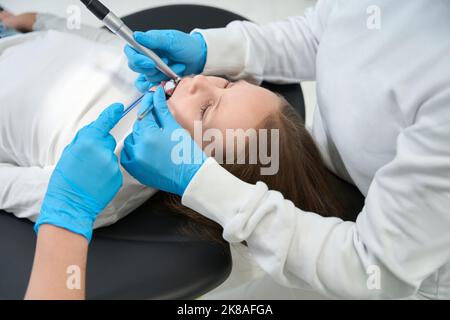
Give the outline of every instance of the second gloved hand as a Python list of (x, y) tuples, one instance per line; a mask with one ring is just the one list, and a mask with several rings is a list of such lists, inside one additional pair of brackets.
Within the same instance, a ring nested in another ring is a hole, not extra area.
[[(190, 34), (175, 30), (153, 30), (146, 32), (137, 32), (133, 35), (137, 41), (144, 46), (152, 50), (176, 73), (180, 76), (196, 74), (200, 74), (203, 70), (206, 63), (207, 51), (207, 46), (202, 35), (198, 33)], [(125, 53), (129, 61), (129, 67), (134, 71), (141, 74), (136, 84), (138, 89), (142, 92), (147, 91), (151, 85), (160, 83), (161, 81), (168, 80), (168, 77), (159, 71), (156, 67), (154, 61), (127, 45), (125, 48)]]
[(180, 126), (173, 117), (168, 108), (164, 91), (160, 86), (155, 93), (146, 95), (146, 99), (154, 100), (143, 102), (152, 105), (152, 111), (143, 120), (136, 123), (132, 133), (126, 138), (121, 156), (122, 166), (134, 177), (144, 185), (182, 196), (188, 185), (207, 158), (203, 152), (191, 137), (189, 133)]
[(96, 121), (80, 130), (72, 142), (65, 149), (51, 177), (46, 195), (43, 202), (40, 215), (34, 227), (37, 233), (41, 224), (50, 224), (84, 236), (90, 241), (92, 234), (93, 226), (98, 214), (104, 209), (115, 196), (122, 185), (123, 178), (118, 160), (114, 152), (116, 145), (116, 140), (108, 133), (120, 120), (123, 113), (123, 104), (114, 104), (105, 110)]

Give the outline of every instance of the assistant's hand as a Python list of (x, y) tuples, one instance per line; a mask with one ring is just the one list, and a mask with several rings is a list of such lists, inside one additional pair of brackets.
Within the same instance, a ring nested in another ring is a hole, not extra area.
[(154, 109), (143, 120), (136, 123), (132, 133), (126, 138), (121, 156), (121, 163), (126, 170), (142, 184), (182, 196), (192, 178), (207, 158), (191, 137), (189, 133), (181, 127), (174, 119), (167, 106), (164, 90), (160, 86), (154, 94), (148, 94), (146, 98), (152, 100), (148, 102)]
[(94, 223), (98, 214), (104, 209), (115, 196), (122, 185), (123, 179), (118, 160), (114, 152), (116, 145), (116, 140), (108, 133), (119, 121), (123, 113), (123, 104), (114, 104), (105, 110), (96, 121), (80, 130), (72, 142), (65, 149), (51, 177), (46, 195), (43, 202), (40, 215), (34, 227), (37, 233), (41, 224), (49, 224), (60, 227), (84, 236), (90, 241)]
[[(181, 76), (185, 75), (200, 74), (203, 70), (206, 62), (207, 50), (207, 46), (202, 35), (198, 33), (190, 34), (175, 30), (152, 30), (145, 33), (141, 32), (136, 32), (134, 36), (137, 41), (144, 46), (154, 51), (163, 61), (169, 65), (174, 72)], [(125, 48), (125, 53), (129, 61), (129, 67), (134, 71), (141, 74), (136, 84), (137, 88), (142, 92), (147, 91), (150, 86), (154, 84), (168, 79), (168, 77), (155, 68), (155, 63), (151, 59), (127, 45)]]

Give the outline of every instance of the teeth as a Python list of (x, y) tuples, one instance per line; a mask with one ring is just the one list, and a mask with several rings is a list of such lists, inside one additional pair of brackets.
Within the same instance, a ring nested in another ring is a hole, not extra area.
[[(177, 85), (176, 85), (175, 81), (171, 80), (172, 81), (163, 82), (159, 85), (163, 87), (167, 97), (171, 97), (173, 94), (175, 90)], [(152, 92), (155, 92), (159, 86), (154, 86), (148, 91)]]
[(164, 89), (167, 96), (171, 97), (173, 94), (176, 88), (176, 86), (175, 81), (172, 80), (167, 82), (163, 85), (164, 87)]

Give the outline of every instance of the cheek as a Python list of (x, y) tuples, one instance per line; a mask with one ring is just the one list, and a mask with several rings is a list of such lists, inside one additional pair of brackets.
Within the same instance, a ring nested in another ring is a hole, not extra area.
[(197, 112), (196, 108), (193, 108), (185, 99), (182, 104), (175, 100), (170, 99), (168, 102), (169, 109), (175, 119), (182, 127), (190, 132), (193, 130), (194, 122), (197, 118)]
[(245, 130), (256, 127), (256, 123), (254, 120), (254, 115), (248, 116), (246, 110), (235, 110), (230, 108), (226, 110), (221, 110), (208, 120), (208, 127), (218, 129), (224, 132), (227, 129), (241, 129)]
[(184, 119), (183, 118), (183, 114), (179, 111), (182, 109), (178, 107), (180, 106), (175, 102), (177, 101), (173, 101), (173, 97), (172, 99), (168, 100), (168, 104), (169, 110), (170, 111), (172, 115), (179, 124), (183, 126)]

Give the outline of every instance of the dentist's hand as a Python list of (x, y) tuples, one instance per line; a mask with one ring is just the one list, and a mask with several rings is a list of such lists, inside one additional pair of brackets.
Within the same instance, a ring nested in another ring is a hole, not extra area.
[(122, 166), (134, 177), (144, 185), (182, 196), (192, 178), (200, 168), (207, 158), (191, 137), (189, 133), (176, 122), (169, 110), (166, 101), (164, 90), (160, 86), (155, 93), (146, 95), (147, 104), (152, 104), (152, 111), (141, 121), (136, 122), (133, 133), (128, 136), (125, 142), (121, 157)]
[[(203, 70), (206, 63), (207, 51), (207, 45), (200, 33), (188, 34), (174, 30), (152, 30), (147, 32), (137, 32), (133, 35), (137, 41), (144, 46), (152, 50), (176, 73), (181, 76), (196, 74), (200, 74)], [(125, 48), (125, 53), (129, 61), (129, 67), (134, 71), (141, 74), (136, 84), (137, 88), (142, 92), (147, 91), (150, 86), (154, 84), (169, 79), (164, 74), (157, 70), (154, 61), (127, 45)]]
[(84, 236), (91, 241), (93, 226), (98, 214), (104, 209), (115, 196), (122, 185), (123, 179), (118, 160), (114, 152), (116, 145), (116, 140), (108, 133), (119, 121), (123, 113), (123, 104), (114, 104), (105, 110), (96, 121), (81, 129), (71, 143), (65, 149), (51, 177), (41, 210), (41, 213), (35, 225), (36, 233), (42, 224), (50, 224)]

